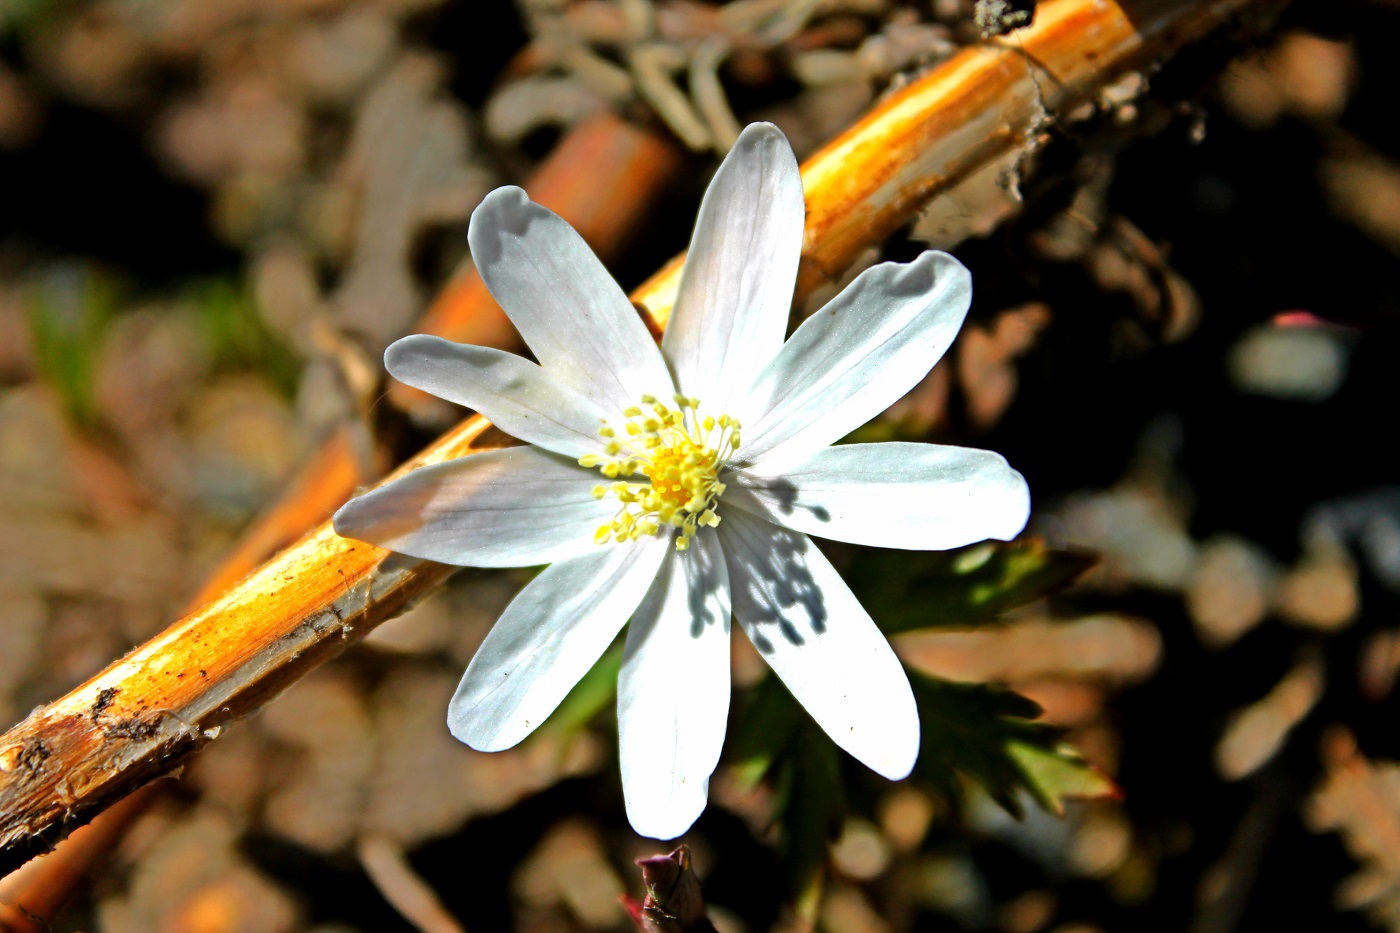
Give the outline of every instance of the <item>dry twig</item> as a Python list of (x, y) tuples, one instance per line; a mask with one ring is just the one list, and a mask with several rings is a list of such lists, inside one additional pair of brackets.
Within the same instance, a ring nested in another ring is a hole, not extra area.
[(447, 911), (434, 891), (414, 870), (401, 846), (390, 839), (375, 836), (361, 839), (357, 845), (357, 852), (361, 865), (384, 897), (406, 919), (423, 933), (465, 933), (463, 926)]

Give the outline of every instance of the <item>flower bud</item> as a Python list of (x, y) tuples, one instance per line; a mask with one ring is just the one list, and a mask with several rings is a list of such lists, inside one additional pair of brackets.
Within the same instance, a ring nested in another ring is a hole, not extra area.
[(669, 854), (639, 859), (635, 863), (641, 868), (646, 892), (644, 901), (639, 904), (633, 899), (624, 895), (623, 902), (638, 929), (644, 933), (716, 933), (716, 929), (707, 917), (698, 877), (694, 873), (688, 847), (681, 845)]

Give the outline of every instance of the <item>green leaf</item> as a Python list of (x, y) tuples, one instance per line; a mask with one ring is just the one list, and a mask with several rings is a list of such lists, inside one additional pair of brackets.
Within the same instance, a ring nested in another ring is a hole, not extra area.
[(1026, 781), (1026, 788), (1043, 808), (1057, 815), (1063, 815), (1065, 798), (1117, 797), (1120, 792), (1117, 786), (1103, 773), (1086, 762), (1072, 746), (1061, 744), (1050, 748), (1020, 740), (1013, 740), (1007, 744), (1007, 752), (1018, 764)]
[(24, 33), (45, 22), (57, 19), (69, 7), (73, 5), (69, 0), (4, 0), (0, 5), (0, 37), (6, 36), (8, 32)]
[(806, 716), (801, 707), (776, 677), (770, 674), (751, 690), (727, 742), (729, 756), (741, 785), (751, 790), (772, 770), (779, 757), (787, 748)]
[(55, 270), (31, 288), (26, 295), (26, 311), (38, 368), (55, 390), (70, 416), (79, 424), (90, 425), (96, 420), (94, 381), (97, 357), (106, 330), (116, 314), (121, 290), (116, 280), (91, 268), (63, 266)]
[(578, 732), (615, 703), (617, 682), (622, 660), (623, 649), (620, 638), (574, 686), (547, 721), (544, 728), (568, 735)]
[(844, 820), (846, 807), (839, 753), (834, 743), (805, 715), (800, 718), (791, 734), (790, 754), (784, 755), (779, 782), (776, 813), (782, 832), (780, 848), (799, 919), (809, 922), (815, 922), (824, 891), (829, 847), (839, 834)]
[(222, 279), (211, 279), (187, 286), (184, 296), (193, 309), (214, 369), (225, 372), (256, 372), (265, 376), (287, 397), (293, 396), (303, 368), (290, 349), (267, 329), (244, 288)]
[(1021, 801), (1025, 793), (1051, 813), (1062, 814), (1065, 797), (1110, 795), (1116, 792), (1112, 782), (1084, 762), (1073, 749), (1060, 743), (1058, 731), (1033, 720), (1041, 711), (1034, 702), (1002, 686), (949, 682), (910, 671), (910, 678), (920, 714), (923, 741), (914, 776), (952, 801), (961, 802), (964, 795), (963, 778), (973, 781), (1013, 817), (1024, 814)]
[(845, 817), (845, 792), (841, 767), (841, 752), (812, 720), (778, 678), (771, 673), (751, 690), (727, 742), (727, 754), (741, 783), (749, 788), (770, 777), (774, 787), (774, 820), (780, 831), (779, 847), (792, 900), (800, 918), (813, 922), (820, 906), (830, 843), (838, 836)]
[[(1036, 703), (1002, 686), (951, 682), (911, 671), (909, 676), (919, 708), (922, 746), (913, 777), (954, 802), (962, 802), (968, 780), (983, 788), (992, 799), (1014, 816), (1023, 816), (1022, 802), (1028, 797), (1051, 813), (1062, 813), (1065, 798), (1116, 794), (1114, 784), (1061, 741), (1058, 731), (1033, 720), (1042, 712)], [(837, 837), (844, 819), (846, 803), (839, 750), (805, 712), (778, 679), (771, 674), (752, 690), (729, 738), (727, 754), (741, 781), (749, 787), (768, 777), (775, 786), (774, 819), (780, 831), (780, 849), (799, 917), (813, 920), (821, 902), (830, 843)]]
[(887, 634), (931, 627), (960, 627), (981, 624), (1011, 609), (1047, 597), (1061, 590), (1096, 562), (1096, 556), (1083, 552), (1055, 549), (1036, 538), (1009, 542), (987, 542), (948, 552), (925, 552), (861, 549), (844, 573), (854, 592)]

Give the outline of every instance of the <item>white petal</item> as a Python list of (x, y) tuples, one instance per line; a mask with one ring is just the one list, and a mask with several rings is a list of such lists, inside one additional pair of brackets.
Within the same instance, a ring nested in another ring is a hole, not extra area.
[(623, 789), (629, 821), (640, 835), (658, 839), (673, 839), (687, 830), (706, 806), (709, 779), (718, 762), (726, 727), (730, 692), (730, 596), (725, 560), (715, 534), (702, 529), (687, 552), (671, 552), (630, 624), (618, 686), (619, 749)]
[(481, 751), (496, 751), (514, 746), (542, 723), (608, 647), (645, 594), (671, 544), (669, 536), (648, 536), (632, 542), (609, 544), (595, 548), (594, 552), (549, 566), (521, 591), (494, 625), (470, 663), (449, 706), (448, 725), (454, 737)]
[(760, 123), (746, 127), (721, 165), (703, 199), (663, 346), (682, 394), (699, 397), (713, 415), (731, 411), (730, 397), (741, 397), (752, 380), (779, 350), (787, 325), (802, 242), (805, 210), (800, 174), (790, 146), (780, 131), (770, 124)]
[(592, 540), (598, 526), (610, 521), (618, 506), (615, 500), (593, 498), (592, 489), (602, 478), (568, 460), (529, 446), (482, 453), (424, 467), (348, 501), (333, 517), (336, 533), (415, 557), (461, 566), (514, 567), (550, 563), (589, 553), (601, 547)]
[(597, 432), (603, 419), (611, 414), (553, 378), (548, 371), (522, 357), (491, 348), (459, 344), (432, 335), (415, 334), (396, 341), (385, 351), (385, 367), (395, 379), (439, 397), (482, 413), (507, 434), (571, 458), (603, 449)]
[(519, 187), (501, 187), (488, 194), (472, 215), (468, 235), (473, 260), (485, 284), (520, 332), (537, 359), (553, 378), (614, 412), (636, 403), (641, 394), (668, 397), (673, 385), (660, 352), (626, 296), (579, 235), (561, 217), (531, 201)]
[(768, 457), (797, 461), (836, 441), (884, 410), (921, 380), (949, 347), (962, 323), (971, 300), (971, 279), (966, 269), (950, 255), (929, 250), (909, 264), (883, 263), (868, 269), (822, 309), (804, 321), (760, 375), (754, 387), (744, 423), (744, 445), (736, 454), (735, 462), (752, 464)]
[(727, 474), (723, 506), (738, 506), (770, 522), (820, 537), (874, 546), (921, 550), (948, 549), (991, 538), (1008, 540), (1023, 530), (1029, 515), (1029, 491), (1023, 477), (995, 452), (958, 447), (909, 443), (848, 444), (823, 449), (804, 462), (786, 467), (779, 476), (759, 476), (749, 470)]
[(787, 531), (731, 508), (718, 527), (731, 577), (734, 617), (795, 698), (836, 743), (867, 766), (892, 780), (907, 777), (917, 756), (920, 735), (917, 710), (907, 676), (886, 639), (827, 560), (805, 535)]

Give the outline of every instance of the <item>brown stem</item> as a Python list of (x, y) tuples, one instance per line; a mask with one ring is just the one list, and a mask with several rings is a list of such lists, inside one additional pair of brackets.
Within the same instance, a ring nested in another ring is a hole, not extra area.
[(71, 892), (82, 880), (88, 871), (121, 837), (132, 820), (144, 810), (159, 788), (160, 784), (148, 784), (108, 808), (89, 824), (76, 830), (55, 850), (29, 862), (0, 881), (0, 933), (48, 933), (47, 919), (57, 914)]
[[(451, 569), (340, 538), (325, 524), (219, 597), (71, 692), (36, 711), (0, 738), (0, 872), (9, 871), (116, 800), (172, 769), (231, 720), (257, 707), (444, 580)], [(1271, 0), (1124, 0), (1051, 0), (1037, 7), (1037, 25), (997, 43), (965, 51), (899, 92), (807, 162), (803, 170), (809, 212), (798, 298), (842, 271), (863, 248), (883, 240), (929, 198), (1031, 137), (1047, 118), (1090, 98), (1127, 68), (1154, 63), (1241, 12)], [(487, 422), (473, 416), (396, 472), (474, 452)], [(632, 295), (660, 323), (668, 317), (680, 266), (675, 260)]]

